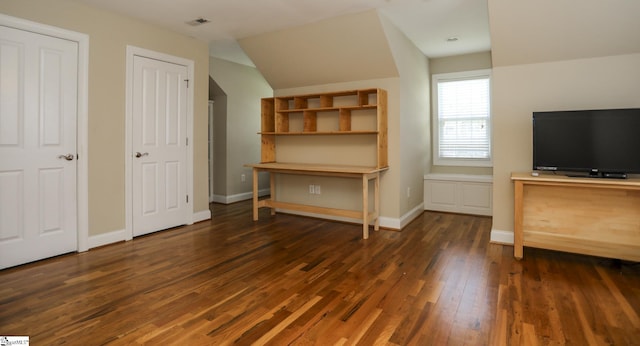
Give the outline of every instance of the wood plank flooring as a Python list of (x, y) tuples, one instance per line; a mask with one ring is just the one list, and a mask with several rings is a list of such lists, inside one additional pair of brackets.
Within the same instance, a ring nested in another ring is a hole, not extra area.
[(513, 260), (513, 247), (489, 244), (491, 218), (426, 212), (402, 231), (372, 231), (369, 240), (361, 239), (361, 226), (280, 214), (271, 217), (264, 208), (257, 223), (252, 221), (249, 201), (231, 205), (212, 204), (213, 220), (157, 233), (78, 254), (72, 254), (0, 271), (0, 335), (29, 335), (32, 345), (130, 345), (141, 344), (220, 345), (224, 344), (321, 345), (636, 345), (640, 344), (640, 269), (636, 263), (526, 248), (523, 261)]

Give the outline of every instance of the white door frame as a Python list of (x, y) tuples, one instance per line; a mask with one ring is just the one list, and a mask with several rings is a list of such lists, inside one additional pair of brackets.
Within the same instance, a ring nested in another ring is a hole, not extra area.
[(88, 232), (89, 228), (88, 213), (88, 102), (88, 91), (89, 39), (88, 35), (56, 27), (6, 15), (0, 13), (0, 25), (22, 30), (72, 41), (78, 44), (77, 119), (77, 128), (76, 132), (77, 140), (77, 189), (77, 229), (78, 241), (77, 252), (88, 251)]
[(134, 56), (140, 56), (148, 58), (186, 66), (188, 72), (189, 86), (187, 89), (187, 136), (188, 140), (187, 155), (187, 193), (189, 197), (187, 208), (187, 215), (185, 220), (185, 224), (193, 224), (193, 139), (194, 79), (194, 61), (138, 47), (127, 45), (126, 50), (126, 102), (125, 163), (125, 240), (131, 240), (133, 236), (133, 189), (132, 185), (133, 173), (133, 168), (132, 161), (133, 155), (132, 148), (133, 104), (132, 96), (134, 75), (133, 70), (133, 66)]
[(215, 163), (214, 158), (214, 106), (215, 100), (208, 100), (208, 119), (209, 123), (208, 146), (208, 154), (209, 162), (208, 160), (209, 171), (209, 175), (208, 179), (209, 183), (209, 203), (212, 203), (214, 200), (214, 167)]

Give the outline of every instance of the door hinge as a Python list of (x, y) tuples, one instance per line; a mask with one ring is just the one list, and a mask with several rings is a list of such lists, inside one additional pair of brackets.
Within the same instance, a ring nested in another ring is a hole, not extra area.
[(189, 88), (189, 79), (188, 79), (183, 80), (187, 83), (187, 88)]
[(188, 205), (189, 201), (189, 197), (190, 196), (186, 195), (186, 202)]
[(189, 138), (188, 137), (184, 138), (186, 139), (186, 146), (190, 145), (189, 144)]

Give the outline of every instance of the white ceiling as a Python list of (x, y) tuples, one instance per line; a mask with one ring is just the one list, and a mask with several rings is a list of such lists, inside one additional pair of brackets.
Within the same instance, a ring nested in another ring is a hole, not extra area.
[[(490, 50), (490, 40), (486, 0), (270, 0), (84, 0), (77, 1), (137, 18), (207, 42), (212, 56), (248, 65), (254, 65), (242, 51), (236, 40), (260, 34), (303, 25), (334, 17), (377, 9), (407, 35), (427, 57), (442, 57)], [(198, 18), (209, 19), (210, 23), (194, 26), (189, 23)], [(451, 37), (457, 37), (458, 41), (450, 42), (446, 40)]]

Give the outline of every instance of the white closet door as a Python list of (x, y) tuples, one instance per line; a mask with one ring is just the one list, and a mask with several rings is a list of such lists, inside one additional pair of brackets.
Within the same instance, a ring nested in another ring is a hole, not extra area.
[(76, 141), (78, 55), (78, 47), (76, 42), (6, 27), (0, 25), (0, 268), (13, 266), (77, 250)]
[(188, 72), (185, 66), (135, 55), (133, 63), (133, 77), (132, 158), (133, 196), (132, 200), (133, 212), (133, 235), (137, 236), (180, 225), (187, 223), (187, 126), (187, 84)]

